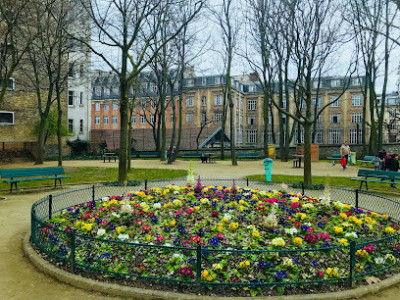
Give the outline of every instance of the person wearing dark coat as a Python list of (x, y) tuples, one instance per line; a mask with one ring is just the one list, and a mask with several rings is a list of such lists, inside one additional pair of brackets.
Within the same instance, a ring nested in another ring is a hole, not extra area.
[[(393, 154), (391, 158), (386, 159), (385, 165), (386, 171), (392, 171), (396, 172), (400, 169), (399, 168), (398, 154)], [(393, 184), (391, 184), (392, 189), (397, 187)], [(394, 182), (394, 180), (391, 181)]]

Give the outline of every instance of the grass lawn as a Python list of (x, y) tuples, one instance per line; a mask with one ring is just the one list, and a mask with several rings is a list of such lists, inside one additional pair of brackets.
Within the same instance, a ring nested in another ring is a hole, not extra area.
[[(85, 167), (64, 167), (66, 175), (72, 176), (62, 180), (63, 184), (75, 184), (96, 183), (100, 183), (116, 181), (118, 177), (118, 168), (107, 168)], [(150, 169), (137, 169), (133, 168), (128, 174), (128, 180), (145, 180), (175, 178), (182, 177), (187, 175), (187, 171), (185, 170)], [(17, 185), (20, 188), (54, 185), (54, 180), (41, 180), (39, 181), (22, 182)], [(10, 183), (0, 182), (0, 190), (8, 190), (10, 187)]]

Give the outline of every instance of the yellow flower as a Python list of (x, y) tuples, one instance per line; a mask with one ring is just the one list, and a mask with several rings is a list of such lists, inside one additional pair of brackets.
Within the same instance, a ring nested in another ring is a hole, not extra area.
[(301, 220), (303, 220), (307, 218), (306, 214), (302, 213), (296, 213), (296, 217), (300, 217)]
[(210, 275), (206, 277), (207, 282), (208, 281), (212, 281), (213, 277), (214, 276)]
[(385, 230), (386, 233), (393, 233), (396, 231), (391, 227), (386, 227)]
[(233, 231), (234, 231), (239, 227), (239, 223), (230, 223), (229, 228), (230, 229)]
[(351, 208), (351, 206), (347, 204), (343, 204), (343, 207), (348, 210), (352, 209)]
[(242, 205), (246, 202), (244, 200), (240, 200), (239, 203), (240, 204)]
[(348, 245), (348, 240), (343, 238), (344, 239), (340, 239), (339, 242), (341, 245), (346, 246)]
[(152, 239), (151, 235), (147, 234), (146, 235), (145, 237), (147, 241), (150, 241)]
[(171, 227), (175, 226), (176, 222), (177, 221), (173, 220), (172, 221), (171, 220), (169, 224)]
[(240, 211), (243, 211), (245, 208), (242, 204), (239, 208)]
[(61, 221), (62, 223), (66, 221), (65, 219), (61, 219)]
[(299, 245), (301, 245), (303, 240), (303, 239), (299, 237), (295, 237), (293, 240), (293, 242)]
[(86, 225), (82, 226), (83, 229), (89, 231), (92, 229), (93, 224), (84, 224)]
[(340, 217), (345, 220), (346, 218), (347, 220), (347, 215), (344, 213), (340, 213)]
[(343, 232), (343, 228), (335, 226), (334, 229), (335, 233), (342, 233)]
[(278, 246), (283, 246), (285, 245), (285, 241), (281, 238), (275, 238), (272, 240), (272, 244)]
[(379, 218), (380, 216), (378, 213), (374, 212), (372, 212), (371, 215), (372, 216), (376, 218)]
[(84, 223), (82, 222), (78, 221), (74, 224), (78, 227), (82, 226), (80, 225)]
[(217, 189), (219, 190), (223, 190), (223, 187), (222, 186), (218, 186)]
[(222, 265), (220, 264), (213, 264), (213, 269), (216, 270), (221, 270), (222, 269)]
[(197, 212), (198, 210), (199, 212), (200, 208), (199, 206), (195, 206), (194, 208)]
[(385, 214), (386, 215), (382, 215), (383, 220), (384, 219), (388, 219), (389, 217), (389, 216)]
[(123, 228), (122, 227), (118, 227), (115, 229), (118, 234), (120, 234), (122, 232)]
[(255, 238), (258, 238), (260, 235), (259, 231), (256, 230), (252, 232), (252, 236)]
[(209, 275), (209, 272), (206, 270), (205, 269), (202, 273), (202, 277), (205, 278)]
[(357, 250), (356, 254), (361, 257), (367, 256), (368, 254), (366, 250), (360, 249), (358, 250)]
[(149, 195), (147, 197), (148, 200), (152, 200), (153, 198), (153, 196)]
[(178, 207), (178, 208), (183, 206), (182, 202), (181, 201), (176, 199), (176, 200), (173, 201), (173, 205), (176, 207)]
[(224, 222), (228, 222), (229, 220), (229, 219), (225, 217), (226, 218), (224, 218), (220, 221)]
[(241, 268), (248, 268), (246, 267), (250, 266), (250, 262), (248, 261), (242, 261), (244, 262), (240, 262), (240, 264), (239, 264)]
[(332, 268), (327, 268), (326, 271), (326, 272), (329, 276), (332, 272)]

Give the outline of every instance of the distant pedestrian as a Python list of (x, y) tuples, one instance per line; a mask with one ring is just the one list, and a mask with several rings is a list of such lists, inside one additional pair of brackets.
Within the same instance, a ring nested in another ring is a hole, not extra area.
[(382, 163), (382, 159), (378, 156), (380, 155), (378, 154), (373, 158), (372, 163), (374, 164), (375, 170), (380, 170), (380, 164)]
[(343, 156), (341, 160), (341, 166), (343, 170), (343, 171), (347, 169), (347, 161), (345, 157)]
[(345, 157), (346, 159), (346, 164), (347, 166), (348, 159), (351, 151), (349, 145), (348, 141), (345, 141), (344, 144), (341, 145), (340, 149), (340, 153), (341, 157)]
[[(385, 166), (386, 170), (388, 171), (392, 171), (397, 172), (399, 168), (398, 154), (392, 154), (392, 156), (386, 159)], [(396, 188), (396, 187), (392, 182), (391, 186), (392, 188)], [(394, 182), (394, 180), (391, 181)]]

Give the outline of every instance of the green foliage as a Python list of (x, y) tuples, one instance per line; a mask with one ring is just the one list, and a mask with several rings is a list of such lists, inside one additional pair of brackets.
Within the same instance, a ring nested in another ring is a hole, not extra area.
[[(45, 126), (45, 143), (49, 138), (57, 136), (57, 129), (58, 113), (56, 109), (51, 109), (47, 118), (46, 117)], [(34, 126), (33, 130), (35, 135), (38, 136), (39, 134), (40, 124), (40, 120), (38, 120), (34, 125)], [(64, 136), (68, 136), (68, 130), (64, 123), (62, 123), (61, 130), (61, 135)]]
[(76, 140), (72, 141), (68, 140), (67, 143), (67, 144), (71, 149), (71, 154), (74, 155), (80, 155), (85, 154), (89, 151), (90, 145), (90, 144), (88, 141), (79, 139), (79, 136)]

